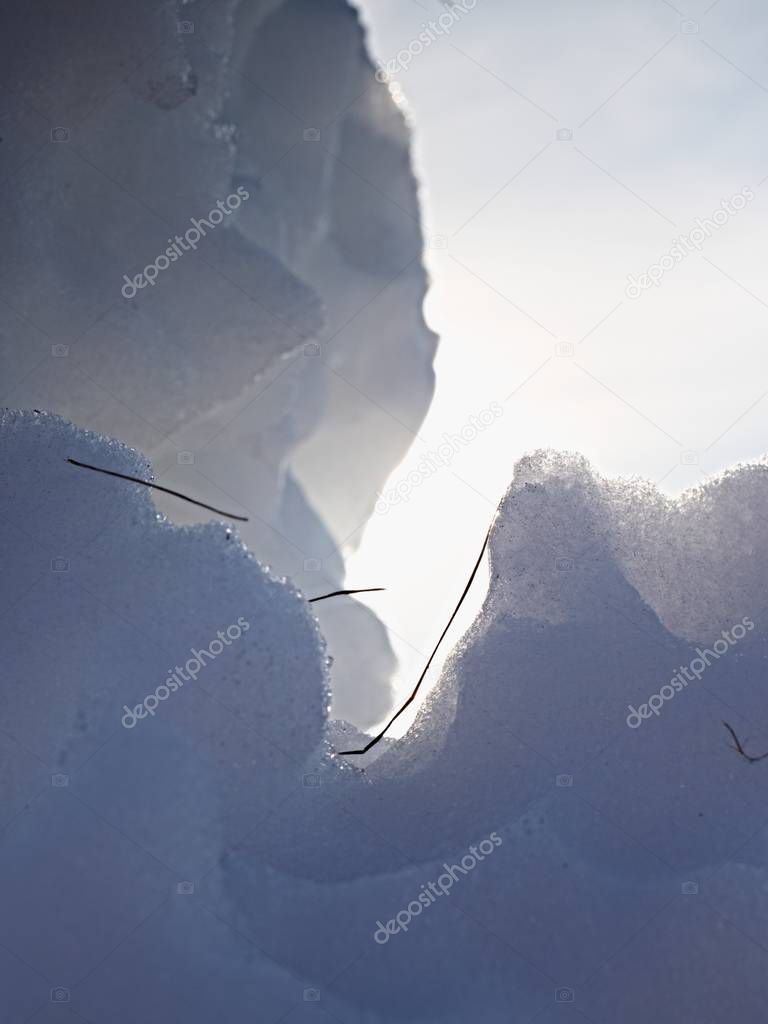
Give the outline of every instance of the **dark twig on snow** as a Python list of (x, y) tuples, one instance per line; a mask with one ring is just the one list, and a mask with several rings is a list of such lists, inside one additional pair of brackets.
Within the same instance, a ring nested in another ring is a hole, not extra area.
[(730, 734), (734, 742), (732, 748), (749, 763), (755, 763), (768, 758), (768, 752), (755, 757), (746, 753), (733, 728), (727, 722), (723, 721), (722, 723)]
[(363, 747), (359, 749), (337, 752), (337, 756), (363, 755), (381, 740), (392, 725), (415, 699), (441, 644), (460, 609), (469, 591), (478, 571), (488, 546), (491, 532), (496, 515), (489, 527), (478, 557), (459, 600), (451, 616), (441, 634), (416, 684), (408, 698), (386, 724), (380, 732), (376, 735)]
[(66, 460), (73, 465), (91, 470), (132, 482), (140, 484), (149, 488), (155, 489), (215, 513), (237, 521), (248, 522), (248, 517), (229, 513), (189, 497), (179, 492), (145, 480), (115, 471), (98, 467), (69, 458)]
[(338, 596), (343, 596), (352, 595), (360, 593), (377, 592), (383, 591), (387, 588), (365, 588), (361, 589), (340, 590), (316, 597), (308, 600), (308, 603), (312, 603), (317, 602)]

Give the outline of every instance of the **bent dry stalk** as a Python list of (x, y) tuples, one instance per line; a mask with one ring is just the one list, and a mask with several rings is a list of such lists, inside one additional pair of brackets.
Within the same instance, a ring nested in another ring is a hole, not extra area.
[(87, 469), (131, 482), (137, 483), (149, 488), (154, 489), (178, 498), (219, 515), (239, 521), (248, 522), (248, 517), (229, 513), (185, 495), (180, 492), (167, 488), (158, 484), (112, 470), (91, 465), (68, 457), (67, 462), (78, 467)]
[(729, 733), (734, 741), (731, 749), (733, 749), (749, 763), (756, 763), (768, 758), (768, 752), (758, 755), (750, 755), (746, 752), (735, 731), (727, 722), (723, 721), (722, 723)]
[(407, 699), (390, 719), (379, 733), (370, 740), (364, 747), (354, 750), (336, 752), (336, 756), (352, 756), (363, 755), (381, 740), (392, 725), (415, 699), (442, 642), (448, 632), (466, 597), (476, 576), (488, 546), (492, 529), (499, 511), (501, 502), (496, 510), (492, 521), (486, 534), (481, 550), (460, 598), (449, 620), (441, 634), (415, 686)]
[(340, 596), (347, 596), (361, 593), (382, 592), (387, 588), (377, 587), (375, 588), (368, 588), (344, 590), (340, 590), (309, 599), (308, 603), (313, 603)]

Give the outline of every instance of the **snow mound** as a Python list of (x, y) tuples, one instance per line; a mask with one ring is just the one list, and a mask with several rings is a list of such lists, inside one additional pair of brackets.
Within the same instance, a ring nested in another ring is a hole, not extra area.
[[(10, 1024), (45, 1017), (58, 1000), (94, 1024), (239, 1022), (257, 1006), (259, 1020), (440, 1024), (553, 1021), (570, 1002), (587, 1021), (645, 1024), (649, 1016), (727, 1024), (734, 1019), (759, 1019), (768, 991), (763, 938), (768, 919), (764, 802), (766, 765), (750, 765), (729, 748), (723, 717), (758, 751), (767, 750), (762, 579), (767, 550), (754, 527), (767, 503), (765, 466), (743, 466), (673, 507), (641, 483), (602, 481), (581, 458), (542, 452), (520, 461), (491, 533), (491, 588), (480, 615), (451, 658), (412, 730), (374, 760), (332, 757), (325, 736), (346, 746), (360, 735), (342, 722), (326, 727), (328, 695), (323, 645), (305, 599), (257, 565), (224, 524), (178, 529), (157, 515), (147, 489), (72, 467), (69, 457), (144, 476), (150, 470), (138, 453), (44, 415), (8, 413), (0, 421), (4, 658), (0, 741), (3, 831), (0, 835), (0, 969)], [(241, 618), (251, 626), (167, 697), (157, 688)], [(728, 551), (704, 558), (699, 530), (750, 563), (719, 592), (709, 577)], [(664, 693), (670, 679), (697, 666), (692, 678)], [(697, 621), (708, 629), (682, 636)]]
[(72, 466), (70, 458), (151, 480), (148, 463), (136, 452), (44, 414), (5, 412), (0, 419), (0, 454), (3, 596), (2, 772), (2, 915), (0, 943), (50, 983), (68, 990), (150, 915), (162, 917), (187, 895), (186, 885), (215, 870), (225, 848), (301, 786), (307, 763), (323, 748), (328, 691), (323, 641), (305, 600), (289, 583), (271, 577), (242, 546), (233, 530), (221, 522), (177, 529), (156, 513), (148, 488)]
[[(768, 750), (767, 657), (763, 587), (768, 549), (759, 526), (768, 503), (766, 467), (742, 466), (677, 503), (664, 501), (645, 483), (604, 481), (578, 456), (538, 453), (520, 461), (495, 523), (490, 544), (491, 587), (482, 612), (452, 657), (411, 731), (360, 773), (353, 757), (338, 765), (303, 816), (279, 819), (260, 853), (282, 875), (281, 904), (304, 907), (311, 881), (318, 913), (303, 920), (325, 950), (337, 943), (336, 922), (356, 921), (361, 899), (355, 888), (365, 883), (385, 924), (482, 838), (495, 831), (504, 843), (402, 932), (390, 936), (381, 963), (335, 986), (349, 999), (384, 1013), (393, 1001), (385, 984), (398, 985), (400, 1019), (462, 1019), (502, 1020), (511, 999), (521, 1020), (549, 1019), (547, 1005), (576, 1000), (589, 1020), (647, 1021), (649, 1004), (662, 1016), (727, 1022), (734, 1010), (755, 1015), (767, 994), (764, 952), (755, 946), (768, 918), (766, 900), (765, 766), (749, 765), (730, 748), (725, 718), (757, 754)], [(232, 892), (263, 891), (254, 863), (234, 857)], [(319, 968), (300, 949), (291, 955), (296, 969)], [(679, 609), (701, 629), (671, 629)], [(460, 963), (461, 993), (449, 984), (450, 963)], [(423, 979), (438, 976), (444, 991), (423, 993)], [(728, 566), (725, 586), (717, 588), (718, 572)], [(255, 907), (244, 913), (255, 929)]]
[[(240, 535), (259, 559), (310, 592), (340, 589), (345, 578), (342, 549), (356, 546), (383, 483), (408, 450), (433, 397), (435, 339), (421, 313), (427, 286), (417, 184), (410, 157), (410, 132), (386, 85), (376, 80), (358, 13), (346, 0), (135, 0), (127, 7), (88, 2), (74, 19), (62, 5), (27, 4), (0, 40), (0, 116), (4, 124), (2, 166), (8, 180), (0, 199), (4, 244), (0, 254), (0, 369), (6, 405), (52, 411), (89, 430), (119, 438), (151, 455), (159, 478), (214, 505), (252, 513)], [(351, 600), (341, 613), (317, 607), (332, 654), (334, 714), (365, 728), (387, 712), (395, 660), (385, 627), (370, 610)], [(175, 523), (201, 522), (200, 512), (156, 496), (156, 503)], [(342, 642), (347, 627), (364, 636), (368, 658)]]

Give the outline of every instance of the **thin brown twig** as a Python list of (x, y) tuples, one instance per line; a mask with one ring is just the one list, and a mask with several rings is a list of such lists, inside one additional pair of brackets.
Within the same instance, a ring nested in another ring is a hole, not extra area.
[(308, 603), (312, 603), (317, 602), (338, 596), (344, 596), (372, 592), (380, 592), (385, 590), (387, 588), (380, 588), (370, 588), (343, 590), (339, 590), (310, 599), (309, 599)]
[(732, 748), (745, 759), (748, 763), (755, 763), (768, 758), (768, 752), (758, 756), (749, 755), (744, 749), (733, 728), (727, 722), (723, 721), (722, 723), (730, 734), (734, 742)]
[(226, 512), (217, 508), (187, 496), (179, 492), (149, 481), (115, 471), (91, 465), (68, 457), (68, 462), (76, 466), (139, 484), (149, 488), (155, 489), (220, 515), (243, 522), (249, 521), (247, 516), (242, 516)]
[(491, 533), (498, 511), (498, 507), (484, 539), (482, 547), (460, 598), (452, 614), (440, 636), (415, 686), (407, 699), (381, 730), (361, 749), (337, 752), (337, 756), (348, 756), (364, 754), (380, 741), (385, 735), (391, 726), (415, 699), (440, 646), (463, 603), (475, 578), (489, 543)]

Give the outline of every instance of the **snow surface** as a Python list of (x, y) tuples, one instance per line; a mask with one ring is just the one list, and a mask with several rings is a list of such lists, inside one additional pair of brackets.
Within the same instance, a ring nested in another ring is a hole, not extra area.
[[(234, 501), (251, 515), (241, 535), (260, 560), (315, 594), (336, 589), (344, 582), (343, 547), (355, 547), (384, 482), (408, 449), (433, 396), (435, 338), (421, 315), (426, 288), (417, 186), (410, 159), (410, 134), (385, 85), (376, 81), (357, 13), (347, 0), (216, 0), (209, 2), (134, 0), (129, 4), (87, 3), (77, 13), (48, 2), (24, 5), (0, 41), (0, 117), (3, 121), (0, 280), (0, 398), (7, 407), (44, 409), (148, 452), (162, 481), (222, 508)], [(336, 713), (365, 728), (387, 713), (395, 661), (385, 628), (368, 608), (350, 600), (342, 611), (317, 608), (334, 658), (332, 684)], [(250, 194), (240, 208), (130, 300), (120, 295), (125, 275), (133, 276), (239, 186)], [(200, 512), (158, 497), (158, 506), (177, 523), (199, 522)], [(50, 132), (60, 125), (71, 133), (68, 142), (52, 144)], [(343, 643), (350, 631), (359, 634), (359, 645)]]
[[(3, 658), (0, 680), (0, 1021), (120, 1023), (421, 1024), (687, 1021), (705, 1024), (763, 1020), (767, 995), (766, 762), (750, 766), (729, 747), (725, 718), (755, 753), (766, 751), (766, 465), (744, 466), (675, 503), (643, 483), (600, 480), (579, 457), (540, 452), (518, 463), (491, 538), (491, 587), (485, 604), (408, 734), (364, 758), (337, 759), (385, 709), (393, 658), (380, 623), (356, 603), (306, 604), (344, 579), (341, 545), (355, 545), (382, 483), (410, 444), (432, 396), (434, 339), (420, 313), (426, 287), (409, 134), (385, 87), (375, 83), (357, 17), (344, 0), (219, 0), (209, 5), (139, 0), (127, 5), (26, 5), (2, 41), (3, 173), (12, 185), (1, 200), (0, 357), (5, 404), (66, 414), (5, 412), (0, 419), (0, 555)], [(166, 239), (241, 184), (254, 193), (233, 218), (132, 301), (118, 295), (121, 282), (166, 248)], [(635, 731), (624, 720), (696, 654), (747, 615), (756, 628)], [(145, 488), (73, 467), (67, 457), (149, 478), (150, 463), (135, 450), (83, 427), (146, 450), (161, 481), (252, 518), (239, 532)], [(124, 715), (240, 616), (252, 627), (131, 730), (120, 724)], [(381, 944), (378, 931), (492, 833), (502, 844)], [(334, 712), (329, 712), (330, 661), (316, 615), (333, 654)], [(69, 144), (49, 142), (54, 125), (70, 127)], [(177, 20), (190, 17), (195, 33), (178, 34)]]
[[(767, 466), (743, 466), (673, 506), (641, 483), (601, 481), (579, 457), (540, 452), (519, 462), (491, 535), (491, 588), (481, 614), (452, 657), (412, 730), (367, 766), (331, 755), (329, 744), (359, 739), (348, 726), (327, 727), (327, 675), (323, 643), (309, 605), (290, 583), (267, 574), (223, 523), (180, 529), (156, 514), (148, 489), (72, 467), (68, 456), (136, 475), (150, 472), (140, 454), (41, 413), (5, 413), (0, 423), (4, 668), (1, 688), (0, 976), (7, 1024), (53, 1018), (107, 1024), (231, 1021), (509, 1022), (681, 1020), (716, 1024), (760, 1018), (766, 997), (765, 764), (749, 765), (728, 747), (725, 717), (757, 753), (768, 749), (765, 694), (764, 553), (755, 524), (766, 504)], [(748, 615), (756, 628), (637, 730), (626, 727), (627, 704), (641, 704), (714, 638), (708, 624), (737, 623)], [(165, 680), (168, 671), (242, 615), (253, 628), (132, 730), (121, 727), (120, 714)], [(374, 934), (491, 834), (501, 844), (383, 943)], [(701, 556), (712, 536), (738, 560), (748, 548), (751, 563), (719, 593), (711, 584), (712, 560)], [(685, 638), (670, 629), (682, 591), (707, 630)], [(67, 991), (67, 1004), (50, 1003), (57, 986)], [(728, 533), (711, 533), (727, 515)]]

